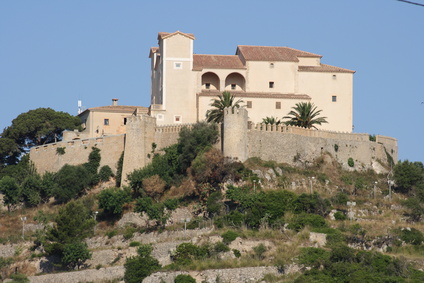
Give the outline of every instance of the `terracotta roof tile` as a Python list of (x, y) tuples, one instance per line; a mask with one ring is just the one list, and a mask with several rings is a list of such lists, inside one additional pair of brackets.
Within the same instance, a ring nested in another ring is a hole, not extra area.
[(167, 38), (175, 35), (178, 34), (182, 35), (194, 40), (195, 39), (194, 34), (189, 33), (185, 33), (178, 31), (172, 33), (164, 32), (159, 32), (158, 35), (158, 40), (161, 39), (165, 39)]
[(299, 62), (298, 57), (317, 57), (321, 58), (323, 56), (315, 54), (291, 48), (287, 47), (258, 46), (239, 45), (237, 48), (236, 54), (241, 54), (246, 61), (280, 61)]
[(119, 105), (113, 106), (115, 105), (111, 105), (107, 106), (95, 107), (87, 109), (79, 115), (87, 111), (98, 112), (115, 112), (132, 113), (137, 109), (145, 109), (145, 110), (147, 114), (148, 109), (147, 107), (137, 106), (124, 106)]
[(150, 50), (149, 54), (149, 58), (151, 58), (154, 53), (158, 53), (159, 55), (158, 51), (159, 53), (159, 47), (151, 47)]
[[(289, 99), (310, 100), (311, 98), (309, 95), (305, 94), (282, 93), (262, 92), (242, 92), (232, 91), (231, 94), (238, 98), (268, 98)], [(197, 93), (198, 96), (207, 97), (215, 97), (221, 93), (222, 92), (220, 92), (216, 90), (204, 90), (200, 93)]]
[(307, 72), (331, 72), (350, 73), (355, 73), (356, 71), (351, 70), (338, 67), (324, 64), (319, 65), (321, 66), (299, 66), (298, 70), (300, 71)]
[(193, 70), (201, 70), (205, 68), (216, 69), (245, 69), (245, 67), (237, 55), (207, 55), (193, 54)]

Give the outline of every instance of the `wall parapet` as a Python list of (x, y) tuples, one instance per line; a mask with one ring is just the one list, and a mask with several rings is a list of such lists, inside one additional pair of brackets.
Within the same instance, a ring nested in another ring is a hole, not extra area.
[(178, 125), (166, 125), (156, 126), (155, 131), (158, 132), (164, 132), (162, 133), (171, 132), (180, 132), (183, 128), (187, 128), (191, 129), (192, 128), (194, 124), (182, 124)]
[[(329, 139), (333, 139), (353, 141), (369, 141), (369, 134), (363, 133), (355, 133), (341, 132), (322, 130), (313, 129), (309, 129), (301, 127), (284, 125), (273, 125), (262, 123), (255, 124), (251, 123), (249, 126), (249, 131), (261, 131), (270, 132), (287, 133), (310, 137), (316, 137)], [(390, 138), (391, 139), (396, 142), (396, 139)]]

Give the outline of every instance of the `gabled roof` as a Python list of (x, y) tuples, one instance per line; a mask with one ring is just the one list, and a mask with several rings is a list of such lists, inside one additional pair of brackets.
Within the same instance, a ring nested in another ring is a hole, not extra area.
[(189, 38), (193, 40), (195, 39), (194, 34), (179, 32), (181, 31), (177, 31), (173, 33), (163, 32), (159, 32), (158, 35), (158, 40), (162, 39), (162, 40), (173, 36), (179, 34)]
[(287, 47), (258, 46), (239, 45), (237, 48), (236, 55), (241, 54), (246, 61), (278, 61), (299, 62), (298, 57), (315, 57), (320, 58), (323, 56), (315, 54), (291, 48)]
[(356, 71), (351, 70), (338, 67), (324, 64), (319, 65), (321, 66), (299, 66), (298, 69), (301, 72), (330, 72), (349, 73), (355, 73)]
[(245, 68), (238, 55), (209, 55), (193, 54), (193, 70), (201, 70), (205, 68), (208, 69), (245, 69)]

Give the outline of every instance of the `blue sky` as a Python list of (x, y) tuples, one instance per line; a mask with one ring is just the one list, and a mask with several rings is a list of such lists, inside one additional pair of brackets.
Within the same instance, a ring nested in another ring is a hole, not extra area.
[[(354, 83), (354, 132), (386, 135), (397, 138), (399, 145), (399, 158), (414, 161), (424, 161), (424, 87), (424, 7), (404, 3), (394, 0), (356, 0), (228, 1), (141, 1), (78, 0), (66, 1), (31, 1), (1, 0), (0, 8), (0, 131), (11, 124), (12, 120), (21, 113), (41, 107), (48, 107), (76, 115), (77, 102), (80, 98), (86, 108), (106, 105), (110, 105), (112, 98), (119, 98), (119, 105), (149, 105), (150, 81), (149, 48), (157, 45), (157, 33), (161, 31), (172, 32), (178, 30), (195, 34), (194, 51), (199, 54), (234, 54), (237, 45), (253, 45), (286, 46), (323, 55), (322, 63), (355, 70)], [(424, 0), (415, 1), (424, 4)]]

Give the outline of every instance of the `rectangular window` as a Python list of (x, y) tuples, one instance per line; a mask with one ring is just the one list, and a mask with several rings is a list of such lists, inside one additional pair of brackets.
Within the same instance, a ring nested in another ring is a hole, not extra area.
[(252, 108), (252, 101), (247, 101), (247, 108)]
[(274, 88), (274, 82), (270, 81), (269, 84), (269, 88)]
[(234, 90), (236, 89), (236, 84), (231, 84), (231, 89)]
[(276, 109), (281, 109), (281, 102), (276, 102)]
[(206, 89), (210, 89), (210, 85), (212, 84), (209, 83), (205, 83), (205, 87)]
[(181, 116), (177, 115), (179, 116), (174, 116), (174, 122), (177, 123), (181, 123), (182, 119), (181, 120)]
[(182, 63), (180, 62), (174, 62), (174, 69), (182, 69)]
[(124, 118), (124, 125), (128, 124), (127, 123), (127, 118)]
[(104, 125), (107, 125), (105, 126), (109, 125), (109, 119), (104, 119)]
[(333, 79), (336, 79), (338, 77), (336, 75), (332, 75)]
[(332, 102), (337, 102), (337, 96), (332, 96)]

